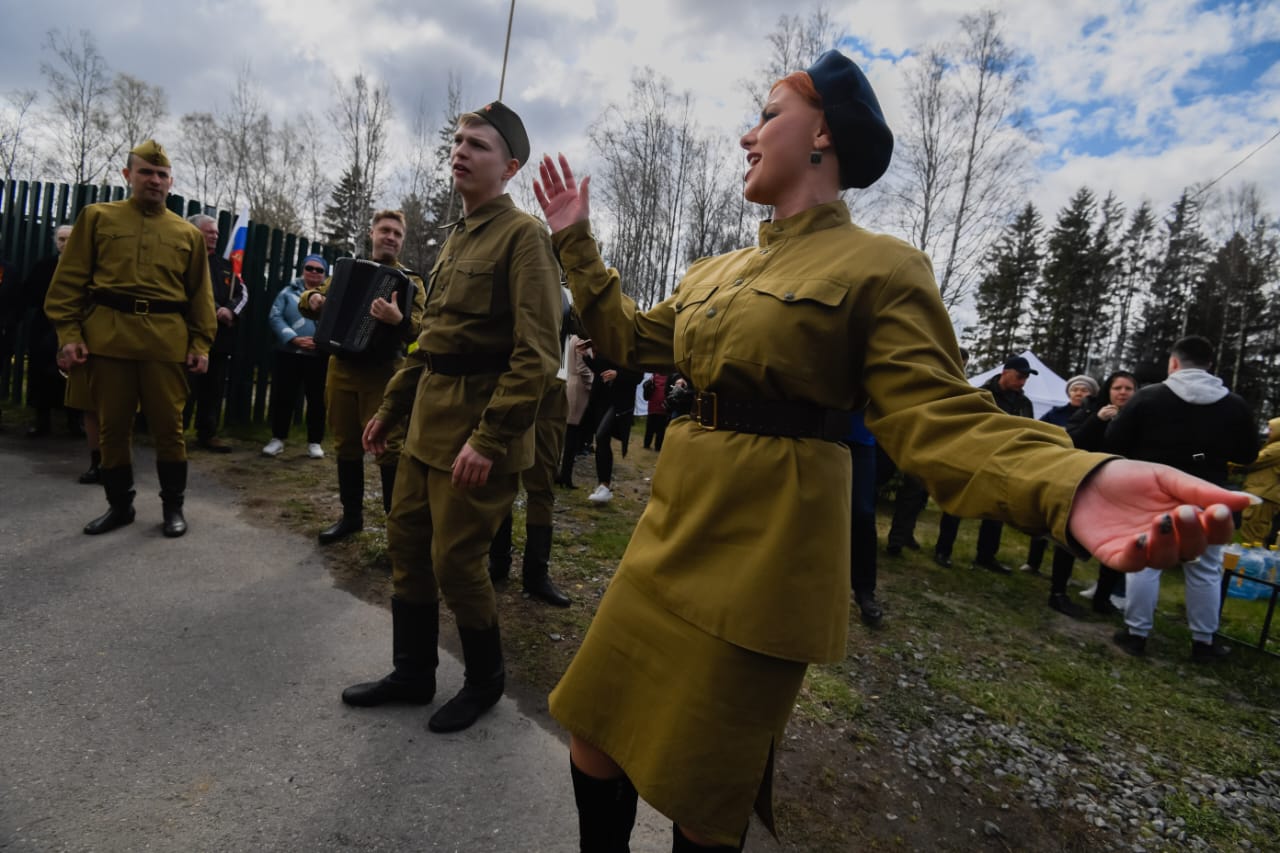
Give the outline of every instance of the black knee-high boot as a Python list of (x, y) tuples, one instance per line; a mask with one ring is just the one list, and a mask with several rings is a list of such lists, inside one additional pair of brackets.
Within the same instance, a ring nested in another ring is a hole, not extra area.
[(560, 470), (556, 480), (558, 484), (567, 488), (576, 488), (573, 483), (573, 468), (577, 453), (581, 444), (582, 426), (570, 424), (566, 428), (566, 433), (564, 443)]
[(103, 534), (133, 522), (135, 515), (133, 500), (135, 495), (131, 464), (117, 467), (100, 469), (100, 477), (110, 508), (106, 513), (91, 521), (84, 528), (84, 533), (91, 535)]
[(384, 513), (389, 515), (392, 505), (393, 493), (398, 467), (398, 462), (379, 466), (380, 472)]
[(345, 460), (339, 459), (337, 463), (340, 501), (343, 509), (343, 515), (337, 522), (321, 531), (319, 535), (320, 545), (329, 544), (340, 540), (363, 529), (363, 513), (364, 479), (363, 460)]
[(162, 502), (163, 524), (163, 536), (171, 538), (179, 537), (187, 533), (187, 524), (183, 513), (185, 489), (188, 473), (188, 461), (157, 461), (157, 474), (161, 488), (160, 495)]
[(462, 644), (465, 668), (463, 688), (431, 717), (428, 723), (429, 730), (439, 733), (459, 731), (472, 726), (481, 715), (495, 704), (504, 695), (505, 671), (501, 647), (499, 626), (495, 625), (484, 629), (458, 627), (458, 631)]
[(551, 582), (549, 575), (549, 563), (551, 552), (553, 531), (551, 526), (527, 524), (526, 529), (527, 536), (523, 557), (522, 580), (523, 593), (529, 597), (538, 599), (557, 607), (569, 607), (572, 601)]
[(393, 631), (393, 671), (378, 681), (360, 683), (347, 688), (342, 693), (343, 702), (352, 706), (371, 707), (393, 702), (413, 704), (428, 704), (434, 697), (436, 686), (435, 676), (438, 663), (439, 602), (427, 605), (409, 603), (393, 596), (392, 601)]
[(82, 484), (95, 484), (100, 482), (99, 476), (101, 459), (101, 454), (99, 450), (91, 450), (91, 463), (89, 468), (79, 476), (78, 482)]
[(612, 779), (600, 779), (586, 774), (570, 761), (571, 773), (578, 815), (580, 839), (580, 853), (629, 853), (629, 840), (636, 819), (638, 796), (635, 788), (625, 775)]

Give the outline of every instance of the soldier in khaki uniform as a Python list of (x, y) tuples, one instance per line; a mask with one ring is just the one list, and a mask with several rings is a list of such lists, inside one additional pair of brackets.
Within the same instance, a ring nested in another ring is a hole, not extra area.
[(544, 160), (536, 189), (585, 329), (603, 355), (632, 368), (682, 371), (699, 391), (691, 415), (673, 420), (653, 477), (651, 498), (579, 651), (549, 699), (550, 712), (572, 734), (569, 754), (583, 850), (626, 850), (639, 795), (675, 822), (673, 851), (740, 849), (753, 806), (771, 827), (770, 782), (774, 756), (809, 662), (837, 662), (845, 657), (849, 614), (851, 460), (842, 443), (852, 411), (865, 411), (867, 426), (904, 470), (922, 478), (947, 512), (1002, 518), (1028, 530), (1040, 530), (1130, 571), (1156, 560), (1164, 567), (1231, 536), (1230, 507), (1243, 507), (1248, 498), (1157, 466), (1076, 451), (1059, 428), (1002, 413), (962, 375), (954, 334), (925, 256), (901, 241), (854, 226), (839, 191), (872, 184), (887, 169), (893, 140), (869, 83), (854, 63), (832, 50), (773, 87), (757, 125), (740, 139), (746, 154), (745, 198), (773, 207), (774, 219), (760, 223), (758, 245), (693, 263), (673, 297), (645, 312), (623, 294), (618, 273), (605, 267), (589, 228), (588, 178), (577, 185), (565, 159)]
[(182, 536), (188, 528), (182, 511), (188, 469), (181, 416), (188, 389), (184, 371), (205, 372), (216, 324), (204, 242), (201, 232), (164, 207), (172, 181), (170, 162), (160, 145), (150, 139), (131, 150), (123, 174), (132, 191), (128, 200), (87, 206), (79, 216), (46, 298), (45, 311), (57, 330), (63, 361), (71, 367), (87, 363), (90, 393), (100, 421), (101, 467), (99, 474), (111, 509), (84, 527), (86, 534), (102, 534), (135, 520), (131, 444), (134, 416), (140, 405), (154, 438), (166, 537)]
[[(565, 380), (558, 374), (550, 380), (538, 409), (535, 424), (535, 460), (533, 465), (521, 474), (521, 482), (527, 494), (526, 517), (526, 538), (522, 561), (522, 591), (525, 597), (540, 600), (557, 607), (568, 607), (573, 602), (552, 583), (549, 572), (553, 533), (555, 495), (553, 486), (559, 466), (565, 438), (569, 407)], [(513, 518), (508, 512), (490, 548), (488, 567), (490, 577), (496, 585), (508, 579), (511, 567)], [(562, 287), (561, 347), (562, 353), (566, 345), (571, 306), (566, 292)]]
[(451, 155), (454, 184), (463, 201), (463, 215), (450, 234), (431, 273), (425, 320), (417, 349), (387, 388), (383, 404), (364, 432), (368, 449), (383, 448), (390, 430), (407, 416), (410, 420), (387, 529), (393, 569), (393, 673), (378, 681), (355, 685), (342, 692), (345, 703), (366, 706), (395, 701), (426, 703), (434, 697), (440, 592), (456, 617), (465, 661), (465, 685), (428, 721), (431, 731), (454, 731), (468, 727), (503, 695), (504, 673), (494, 592), (484, 564), (495, 533), (512, 506), (520, 472), (534, 464), (534, 421), (540, 401), (559, 366), (560, 277), (545, 225), (516, 208), (504, 188), (529, 156), (529, 142), (519, 116), (498, 101), (460, 118)]
[[(365, 425), (378, 410), (388, 382), (404, 362), (402, 354), (390, 360), (372, 363), (331, 356), (326, 379), (325, 400), (328, 423), (335, 440), (342, 518), (319, 533), (320, 545), (335, 542), (363, 529), (364, 472), (362, 434)], [(371, 227), (372, 261), (404, 270), (398, 259), (405, 238), (405, 217), (400, 211), (382, 210), (374, 214)], [(390, 434), (386, 445), (376, 456), (381, 477), (384, 512), (389, 512), (403, 433), (401, 429)], [(319, 288), (305, 290), (299, 298), (299, 310), (306, 318), (319, 319), (331, 280), (327, 279)], [(423, 317), (424, 287), (420, 276), (409, 273), (414, 285), (406, 343), (411, 343), (418, 331)], [(381, 322), (395, 326), (402, 322), (404, 306), (379, 298), (373, 301), (369, 313)]]

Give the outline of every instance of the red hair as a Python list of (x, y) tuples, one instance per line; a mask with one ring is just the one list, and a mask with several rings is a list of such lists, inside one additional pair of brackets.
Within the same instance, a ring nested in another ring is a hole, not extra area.
[(821, 110), (823, 106), (821, 97), (808, 73), (804, 71), (795, 71), (774, 83), (770, 90), (770, 94), (781, 85), (787, 87), (807, 101), (812, 107)]

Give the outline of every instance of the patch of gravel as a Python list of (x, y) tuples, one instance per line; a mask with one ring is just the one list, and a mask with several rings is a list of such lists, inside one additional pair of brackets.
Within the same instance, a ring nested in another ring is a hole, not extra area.
[[(1075, 810), (1110, 843), (1107, 850), (1139, 853), (1156, 850), (1216, 851), (1217, 847), (1193, 833), (1182, 816), (1172, 816), (1164, 809), (1170, 798), (1179, 797), (1197, 809), (1211, 804), (1225, 821), (1255, 839), (1268, 830), (1258, 823), (1263, 816), (1280, 814), (1280, 770), (1261, 770), (1257, 777), (1244, 779), (1220, 777), (1182, 767), (1140, 745), (1115, 745), (1103, 756), (1069, 748), (1057, 752), (1038, 743), (1018, 726), (993, 721), (980, 709), (957, 710), (958, 700), (938, 694), (927, 683), (925, 670), (916, 664), (926, 656), (907, 642), (908, 652), (892, 655), (903, 666), (896, 674), (896, 686), (918, 698), (920, 710), (931, 718), (927, 725), (908, 730), (892, 726), (882, 742), (888, 743), (926, 786), (983, 786), (995, 794), (1003, 793), (1039, 810)], [(986, 835), (1000, 835), (999, 826), (983, 826)], [(1236, 842), (1240, 850), (1255, 848), (1246, 838)], [(1280, 729), (1280, 715), (1272, 715), (1272, 724)]]

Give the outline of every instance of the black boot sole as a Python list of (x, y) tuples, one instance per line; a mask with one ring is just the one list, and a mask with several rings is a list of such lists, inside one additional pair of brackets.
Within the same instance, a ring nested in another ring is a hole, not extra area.
[(343, 520), (321, 531), (318, 535), (319, 544), (324, 545), (331, 544), (363, 531), (363, 523), (351, 524)]
[(100, 535), (115, 530), (132, 523), (135, 519), (136, 513), (132, 506), (125, 510), (110, 509), (108, 512), (85, 525), (83, 532), (88, 535)]
[(394, 682), (385, 678), (380, 681), (357, 684), (347, 688), (342, 693), (342, 701), (349, 706), (358, 707), (374, 707), (394, 703), (416, 705), (426, 705), (433, 701), (435, 693), (435, 684), (433, 679), (429, 684), (411, 684)]
[(466, 686), (429, 719), (427, 727), (432, 733), (448, 733), (465, 730), (473, 725), (479, 718), (499, 701), (503, 694), (503, 685), (492, 688), (477, 689)]

